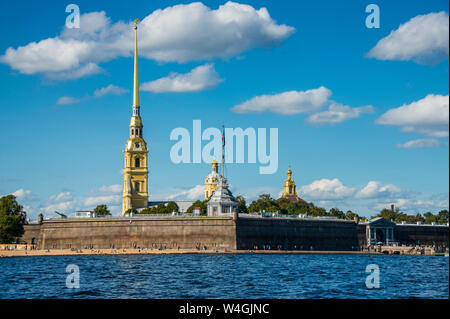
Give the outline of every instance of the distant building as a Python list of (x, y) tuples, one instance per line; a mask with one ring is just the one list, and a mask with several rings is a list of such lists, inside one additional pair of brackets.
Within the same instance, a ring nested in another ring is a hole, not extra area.
[(299, 198), (296, 191), (296, 186), (294, 181), (292, 178), (292, 171), (289, 164), (289, 168), (287, 172), (288, 178), (285, 180), (283, 192), (281, 199), (282, 198), (288, 199), (291, 202), (300, 202), (304, 200), (300, 198)]
[(358, 241), (361, 246), (381, 244), (386, 245), (398, 244), (399, 245), (435, 245), (448, 247), (448, 231), (449, 227), (448, 224), (444, 225), (430, 224), (423, 224), (419, 222), (410, 224), (405, 222), (397, 223), (387, 220), (381, 217), (378, 217), (369, 221), (361, 223), (357, 223), (358, 235)]
[(219, 180), (218, 186), (211, 197), (207, 204), (207, 216), (219, 216), (225, 214), (229, 214), (233, 213), (237, 211), (238, 203), (230, 191), (226, 182), (226, 179), (221, 177)]
[(78, 218), (91, 218), (96, 217), (96, 214), (92, 211), (76, 211), (75, 213), (75, 217)]

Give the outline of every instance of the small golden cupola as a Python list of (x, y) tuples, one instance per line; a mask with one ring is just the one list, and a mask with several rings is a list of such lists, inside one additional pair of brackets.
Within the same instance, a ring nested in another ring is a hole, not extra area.
[(298, 202), (302, 200), (298, 197), (296, 190), (296, 186), (294, 181), (292, 178), (292, 171), (290, 166), (289, 164), (289, 168), (287, 172), (288, 177), (285, 181), (284, 186), (282, 197), (283, 198), (287, 199), (292, 202)]

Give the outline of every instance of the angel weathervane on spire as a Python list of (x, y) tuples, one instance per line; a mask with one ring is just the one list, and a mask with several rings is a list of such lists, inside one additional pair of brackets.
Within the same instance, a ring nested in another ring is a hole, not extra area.
[(135, 19), (134, 22), (134, 27), (137, 28), (137, 23), (141, 20), (139, 19)]

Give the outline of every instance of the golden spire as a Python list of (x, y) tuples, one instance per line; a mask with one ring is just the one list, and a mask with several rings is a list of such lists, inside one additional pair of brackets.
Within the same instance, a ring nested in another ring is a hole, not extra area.
[(135, 40), (135, 44), (134, 63), (134, 79), (133, 100), (133, 107), (139, 107), (140, 104), (139, 99), (139, 91), (138, 70), (138, 62), (137, 41), (137, 24), (139, 21), (139, 19), (135, 19), (137, 20), (134, 20)]

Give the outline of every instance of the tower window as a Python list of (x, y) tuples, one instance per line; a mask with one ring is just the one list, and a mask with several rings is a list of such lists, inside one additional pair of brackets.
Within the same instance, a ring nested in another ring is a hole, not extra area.
[(138, 192), (140, 191), (140, 183), (139, 182), (135, 182), (135, 186), (134, 184), (135, 188), (135, 191)]
[(133, 136), (134, 134), (134, 130), (133, 128), (131, 132), (132, 134)]
[(140, 167), (140, 160), (137, 156), (135, 159), (135, 167), (138, 168)]

